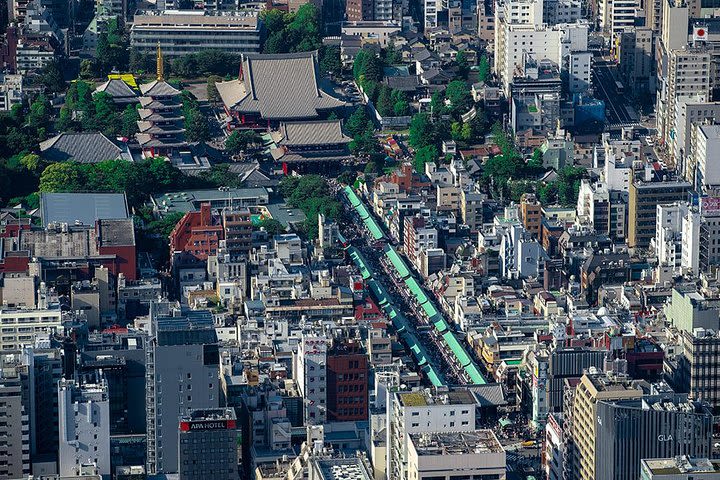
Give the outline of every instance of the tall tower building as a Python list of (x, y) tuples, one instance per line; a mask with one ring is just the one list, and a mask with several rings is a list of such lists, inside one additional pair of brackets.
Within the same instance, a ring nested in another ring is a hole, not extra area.
[(300, 393), (304, 400), (304, 411), (305, 423), (309, 425), (322, 425), (327, 419), (327, 339), (303, 334), (302, 338), (298, 346), (298, 351), (294, 361), (294, 371)]
[(23, 477), (27, 477), (30, 473), (29, 412), (29, 383), (28, 376), (23, 373), (23, 367), (16, 355), (5, 355), (0, 358), (0, 412), (4, 412), (3, 420), (0, 424), (0, 479), (4, 480)]
[(76, 476), (81, 475), (81, 467), (87, 465), (95, 465), (99, 474), (109, 476), (111, 472), (110, 459), (110, 412), (108, 390), (104, 381), (96, 384), (81, 384), (63, 379), (58, 385), (58, 418), (60, 435), (58, 456), (59, 474), (63, 476)]
[(185, 310), (171, 306), (167, 303), (156, 303), (151, 306), (151, 337), (146, 348), (146, 400), (147, 442), (147, 470), (149, 474), (178, 473), (178, 421), (192, 410), (219, 408), (219, 352), (212, 314), (204, 310)]

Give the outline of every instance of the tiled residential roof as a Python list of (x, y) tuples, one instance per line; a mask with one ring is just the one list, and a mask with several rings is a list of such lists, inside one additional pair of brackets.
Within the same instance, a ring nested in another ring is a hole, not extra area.
[(238, 112), (259, 114), (262, 118), (279, 120), (287, 119), (316, 118), (319, 110), (336, 108), (345, 104), (319, 89), (316, 51), (290, 54), (249, 54), (244, 57), (242, 68), (243, 81), (222, 82), (217, 84), (218, 90), (225, 104)]
[(324, 120), (322, 121), (296, 122), (283, 122), (280, 128), (283, 138), (279, 143), (282, 145), (319, 145), (349, 143), (352, 140), (342, 132), (341, 124), (340, 120)]
[(96, 163), (107, 160), (113, 160), (121, 157), (122, 150), (103, 134), (98, 132), (85, 132), (83, 133), (62, 133), (45, 141), (40, 143), (41, 156), (47, 160), (53, 162), (66, 161), (70, 160), (81, 163)]

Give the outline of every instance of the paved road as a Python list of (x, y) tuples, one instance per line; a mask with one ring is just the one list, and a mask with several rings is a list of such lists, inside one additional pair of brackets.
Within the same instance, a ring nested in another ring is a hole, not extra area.
[(624, 125), (633, 125), (638, 124), (638, 117), (633, 107), (629, 105), (628, 101), (624, 94), (617, 94), (615, 83), (617, 77), (615, 73), (617, 66), (600, 60), (593, 65), (594, 78), (593, 85), (596, 87), (597, 97), (605, 101), (607, 122), (611, 128), (617, 128)]

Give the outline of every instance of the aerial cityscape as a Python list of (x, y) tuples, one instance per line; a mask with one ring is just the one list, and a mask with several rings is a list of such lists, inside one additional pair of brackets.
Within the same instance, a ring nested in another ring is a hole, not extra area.
[(720, 0), (0, 0), (0, 480), (720, 480)]

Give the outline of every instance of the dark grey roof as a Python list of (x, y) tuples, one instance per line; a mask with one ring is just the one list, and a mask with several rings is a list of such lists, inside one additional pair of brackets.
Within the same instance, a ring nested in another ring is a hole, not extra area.
[(467, 388), (475, 393), (479, 404), (482, 407), (493, 407), (505, 405), (507, 404), (503, 392), (502, 386), (497, 383), (489, 383), (484, 385), (476, 385), (470, 386)]
[(98, 223), (98, 234), (101, 247), (126, 246), (134, 246), (135, 243), (133, 219), (127, 218), (125, 219), (101, 219)]
[(104, 135), (98, 132), (86, 132), (84, 133), (62, 133), (45, 141), (40, 143), (41, 156), (48, 161), (57, 162), (71, 160), (81, 163), (97, 163), (102, 161), (120, 159), (122, 151), (119, 147)]
[(123, 81), (119, 79), (111, 79), (96, 88), (95, 93), (104, 92), (113, 97), (113, 101), (117, 103), (133, 103), (138, 101), (136, 92)]
[(389, 77), (385, 78), (385, 83), (389, 86), (394, 89), (408, 92), (415, 91), (420, 85), (419, 79), (415, 74), (410, 76), (397, 76)]
[(325, 120), (321, 121), (297, 122), (283, 122), (280, 128), (283, 138), (279, 143), (281, 145), (316, 145), (339, 144), (349, 143), (352, 140), (342, 132), (341, 124), (341, 120)]
[[(314, 118), (318, 116), (318, 110), (331, 109), (345, 105), (341, 101), (331, 96), (319, 88), (316, 51), (290, 54), (249, 54), (245, 56), (242, 67), (244, 93), (241, 99), (232, 107), (239, 112), (256, 113), (267, 119), (289, 119)], [(236, 82), (237, 88), (241, 86)]]
[(87, 225), (94, 225), (95, 221), (101, 219), (129, 219), (129, 214), (125, 195), (121, 193), (42, 193), (40, 197), (40, 214), (45, 227), (50, 223), (66, 223), (73, 225), (77, 222)]
[(165, 81), (156, 80), (149, 83), (140, 85), (139, 87), (142, 94), (145, 96), (156, 97), (175, 96), (180, 94), (180, 91), (176, 89)]

